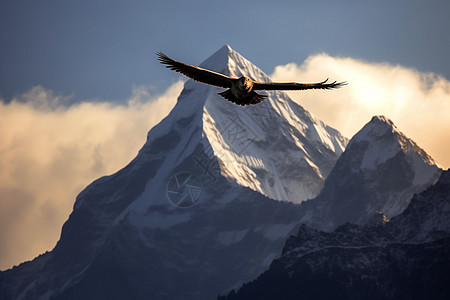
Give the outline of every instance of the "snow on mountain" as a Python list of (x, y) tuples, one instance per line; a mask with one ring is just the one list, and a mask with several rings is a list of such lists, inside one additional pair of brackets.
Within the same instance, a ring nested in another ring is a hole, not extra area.
[(246, 284), (236, 292), (229, 293), (224, 299), (337, 299), (448, 299), (450, 295), (450, 288), (448, 281), (450, 274), (450, 199), (450, 171), (444, 171), (440, 177), (438, 182), (414, 197), (406, 210), (401, 214), (388, 222), (380, 222), (377, 226), (373, 224), (363, 226), (351, 224), (342, 225), (332, 232), (325, 232), (303, 225), (296, 236), (292, 236), (287, 240), (282, 256), (272, 263), (269, 270), (260, 275), (257, 279)]
[[(429, 178), (435, 175), (437, 163), (422, 149), (413, 141), (408, 138), (402, 133), (398, 129), (392, 121), (383, 116), (375, 116), (353, 139), (353, 143), (369, 143), (361, 163), (360, 168), (373, 170), (393, 157), (401, 151), (407, 156), (407, 160), (414, 170), (414, 174), (413, 185), (429, 185)], [(397, 140), (392, 143), (391, 135)]]
[(305, 203), (308, 208), (308, 213), (302, 218), (302, 222), (323, 230), (333, 230), (337, 226), (348, 222), (356, 224), (365, 224), (374, 213), (381, 212), (389, 219), (401, 213), (408, 205), (412, 196), (435, 182), (440, 174), (441, 170), (430, 156), (414, 142), (401, 133), (392, 121), (383, 116), (374, 116), (350, 141), (345, 151), (326, 180), (323, 190), (316, 198)]
[[(52, 251), (30, 262), (0, 274), (0, 295), (2, 299), (149, 299), (211, 299), (262, 272), (281, 251), (284, 241), (297, 226), (301, 207), (295, 204), (318, 194), (326, 177), (347, 144), (347, 139), (293, 102), (282, 92), (272, 92), (263, 103), (245, 108), (232, 104), (217, 95), (221, 89), (188, 80), (171, 114), (149, 132), (147, 141), (136, 158), (116, 174), (98, 179), (78, 195), (73, 212), (63, 227), (60, 240)], [(264, 73), (227, 45), (204, 61), (201, 66), (220, 72), (237, 76), (244, 74), (260, 81), (270, 80)]]
[[(215, 90), (205, 103), (203, 119), (203, 128), (206, 136), (215, 154), (223, 161), (222, 172), (241, 185), (246, 186), (273, 199), (284, 200), (299, 202), (317, 196), (322, 186), (322, 182), (331, 170), (336, 160), (345, 148), (347, 141), (340, 133), (326, 125), (301, 107), (290, 100), (288, 96), (281, 92), (268, 92), (268, 99), (259, 105), (242, 108), (220, 99)], [(248, 61), (237, 53), (225, 47), (229, 54), (229, 75), (240, 77), (246, 75), (259, 81), (268, 82), (270, 78)], [(210, 67), (207, 60), (205, 66)]]
[[(242, 186), (248, 187), (273, 199), (297, 202), (312, 198), (318, 194), (326, 177), (347, 144), (347, 139), (296, 104), (283, 92), (270, 92), (268, 99), (259, 105), (241, 107), (224, 100), (217, 93), (223, 90), (189, 80), (186, 84), (179, 101), (180, 106), (186, 97), (189, 105), (193, 105), (191, 98), (196, 98), (199, 102), (196, 109), (201, 110), (202, 142), (207, 150), (212, 150), (208, 157), (217, 157), (220, 162), (220, 172), (231, 180)], [(258, 81), (268, 82), (270, 78), (254, 65), (228, 46), (224, 46), (204, 62), (200, 66), (225, 74), (238, 77), (246, 75)], [(190, 152), (184, 151), (185, 156)]]

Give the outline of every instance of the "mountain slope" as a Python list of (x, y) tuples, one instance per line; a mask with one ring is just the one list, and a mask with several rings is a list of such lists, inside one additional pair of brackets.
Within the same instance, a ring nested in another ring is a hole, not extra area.
[[(348, 141), (336, 131), (317, 119), (280, 92), (270, 93), (268, 99), (261, 104), (244, 109), (229, 102), (217, 95), (220, 89), (191, 81), (187, 81), (175, 107), (169, 115), (149, 132), (147, 141), (136, 158), (116, 174), (98, 179), (77, 196), (73, 212), (63, 227), (60, 240), (52, 251), (34, 260), (0, 274), (0, 294), (3, 299), (146, 299), (209, 299), (234, 287), (262, 272), (281, 251), (285, 240), (297, 225), (301, 207), (295, 203), (317, 195), (325, 179)], [(226, 45), (204, 62), (201, 66), (230, 75), (246, 74), (259, 81), (270, 80), (265, 74)]]
[(233, 292), (222, 299), (410, 299), (448, 299), (450, 295), (448, 280), (450, 273), (450, 203), (450, 171), (445, 171), (437, 183), (412, 199), (411, 203), (403, 213), (390, 221), (362, 226), (347, 224), (339, 227), (333, 232), (323, 232), (303, 225), (296, 236), (290, 237), (287, 241), (281, 257), (272, 263), (270, 269), (253, 281), (245, 285), (237, 292)]
[(430, 185), (435, 183), (440, 174), (441, 170), (430, 156), (414, 142), (401, 133), (392, 121), (383, 116), (376, 116), (351, 139), (344, 153), (339, 159), (331, 173), (327, 178), (323, 189), (316, 198), (305, 203), (309, 214), (303, 217), (302, 222), (323, 230), (332, 230), (338, 226), (348, 222), (356, 224), (365, 224), (376, 212), (383, 212), (389, 219), (403, 212), (414, 194), (420, 192)]

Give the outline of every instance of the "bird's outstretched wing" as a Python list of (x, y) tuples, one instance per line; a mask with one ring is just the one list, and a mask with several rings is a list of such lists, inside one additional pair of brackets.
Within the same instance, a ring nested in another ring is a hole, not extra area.
[(330, 89), (339, 88), (342, 86), (348, 84), (345, 82), (337, 82), (335, 81), (331, 83), (325, 83), (329, 80), (327, 78), (326, 80), (318, 83), (302, 83), (290, 82), (292, 83), (282, 82), (279, 83), (275, 82), (266, 83), (260, 82), (254, 82), (253, 90), (296, 90), (319, 89)]
[(180, 73), (196, 81), (225, 88), (230, 88), (231, 86), (232, 78), (219, 73), (218, 73), (198, 67), (186, 64), (180, 62), (170, 58), (161, 52), (157, 52), (158, 60), (168, 68), (172, 70)]

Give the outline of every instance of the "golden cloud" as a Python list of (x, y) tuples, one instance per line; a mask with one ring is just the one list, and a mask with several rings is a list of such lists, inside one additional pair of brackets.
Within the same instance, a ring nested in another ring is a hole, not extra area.
[(71, 211), (77, 194), (92, 181), (101, 176), (115, 172), (132, 160), (144, 143), (147, 131), (162, 120), (172, 109), (184, 84), (180, 81), (171, 86), (162, 96), (151, 96), (148, 88), (142, 86), (136, 87), (126, 105), (86, 102), (66, 107), (67, 97), (56, 95), (51, 91), (39, 86), (33, 88), (28, 92), (17, 97), (7, 104), (0, 101), (0, 201), (0, 269), (5, 269), (51, 249), (59, 238), (61, 228)]
[(297, 92), (289, 92), (291, 98), (322, 120), (350, 138), (358, 131), (375, 115), (384, 115), (393, 120), (397, 127), (427, 151), (441, 166), (446, 168), (450, 167), (450, 154), (448, 150), (450, 146), (450, 82), (442, 76), (431, 73), (422, 73), (414, 69), (382, 63), (373, 63), (350, 58), (332, 57), (323, 53), (311, 56), (301, 65), (293, 63), (276, 67), (271, 77), (275, 81), (290, 81), (311, 82), (320, 81), (328, 77), (334, 81), (347, 81), (348, 85), (338, 90), (326, 91), (320, 90)]

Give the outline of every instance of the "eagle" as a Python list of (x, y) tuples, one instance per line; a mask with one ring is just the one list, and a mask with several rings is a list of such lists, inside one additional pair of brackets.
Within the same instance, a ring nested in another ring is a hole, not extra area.
[(158, 60), (168, 68), (172, 70), (180, 73), (196, 81), (219, 87), (226, 88), (226, 90), (219, 93), (219, 95), (236, 104), (244, 106), (257, 104), (263, 101), (268, 96), (259, 94), (255, 90), (296, 90), (319, 89), (335, 89), (347, 84), (346, 82), (337, 82), (327, 83), (329, 79), (316, 83), (279, 82), (257, 82), (246, 76), (243, 76), (239, 78), (227, 76), (213, 71), (180, 62), (173, 59), (161, 52), (157, 52)]

